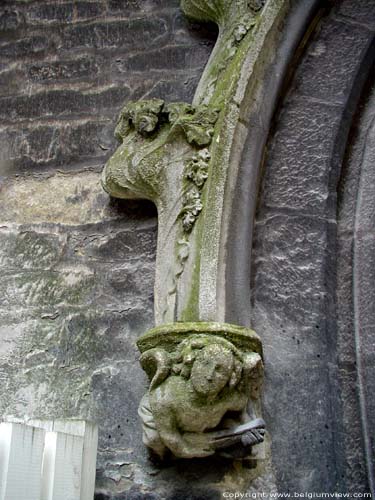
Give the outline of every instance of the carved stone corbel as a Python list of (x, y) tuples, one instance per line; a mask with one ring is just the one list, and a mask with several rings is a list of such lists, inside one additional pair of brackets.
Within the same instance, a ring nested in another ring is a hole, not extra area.
[(145, 101), (127, 103), (120, 114), (115, 134), (122, 144), (110, 159), (103, 172), (103, 186), (108, 193), (119, 198), (139, 198), (152, 200), (157, 206), (159, 223), (156, 280), (155, 318), (157, 323), (173, 321), (178, 317), (178, 285), (191, 249), (191, 236), (195, 223), (203, 208), (202, 197), (203, 188), (209, 174), (210, 154), (210, 147), (218, 114), (218, 109), (203, 105), (194, 106), (184, 103), (174, 103), (166, 104), (163, 100), (153, 99)]
[[(142, 354), (141, 359), (142, 366), (150, 378), (150, 389), (140, 403), (139, 414), (143, 423), (143, 442), (162, 458), (169, 449), (176, 457), (189, 458), (210, 456), (216, 452), (227, 457), (240, 458), (251, 456), (252, 446), (264, 440), (264, 421), (257, 416), (259, 411), (259, 397), (263, 371), (261, 342), (258, 336), (249, 329), (226, 324), (198, 322), (194, 323), (181, 322), (157, 327), (143, 335), (137, 343)], [(250, 408), (252, 415), (248, 413)]]
[(218, 453), (235, 458), (252, 456), (252, 446), (264, 440), (264, 424), (260, 414), (259, 393), (263, 371), (261, 341), (252, 330), (226, 323), (225, 294), (225, 264), (231, 199), (238, 172), (238, 166), (248, 127), (246, 119), (259, 82), (254, 70), (268, 57), (267, 41), (284, 17), (287, 1), (281, 0), (243, 0), (182, 0), (181, 5), (185, 13), (193, 19), (215, 21), (219, 26), (219, 37), (198, 87), (193, 103), (167, 103), (158, 99), (127, 103), (120, 114), (116, 132), (121, 144), (103, 170), (103, 187), (112, 196), (120, 198), (139, 198), (152, 200), (157, 206), (159, 223), (155, 286), (155, 328), (141, 337), (138, 342), (142, 365), (150, 379), (150, 389), (141, 402), (139, 413), (142, 418), (145, 444), (162, 457), (168, 450), (176, 456), (186, 458), (207, 456)]

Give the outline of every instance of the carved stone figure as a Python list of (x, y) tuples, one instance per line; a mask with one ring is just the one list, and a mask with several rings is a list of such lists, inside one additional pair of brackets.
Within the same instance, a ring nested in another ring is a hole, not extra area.
[[(219, 450), (227, 456), (231, 453), (230, 448), (236, 444), (236, 455), (251, 455), (251, 446), (263, 441), (263, 431), (264, 423), (258, 419), (255, 423), (251, 422), (247, 410), (249, 398), (256, 401), (258, 397), (261, 383), (263, 367), (260, 353), (251, 350), (250, 344), (243, 353), (234, 344), (258, 340), (253, 332), (228, 325), (208, 324), (194, 324), (169, 325), (169, 334), (176, 339), (172, 344), (173, 350), (168, 352), (164, 347), (155, 347), (148, 349), (142, 354), (141, 363), (151, 379), (149, 392), (142, 399), (139, 410), (143, 425), (143, 442), (161, 457), (168, 449), (177, 457), (188, 458), (209, 456)], [(160, 328), (146, 334), (149, 340), (153, 335), (156, 344), (161, 335)], [(230, 331), (233, 335), (232, 342), (222, 336)], [(142, 337), (139, 343), (141, 350), (144, 346)], [(183, 340), (179, 339), (182, 332), (187, 337)], [(205, 327), (212, 332), (205, 332)], [(178, 339), (179, 344), (174, 346)]]

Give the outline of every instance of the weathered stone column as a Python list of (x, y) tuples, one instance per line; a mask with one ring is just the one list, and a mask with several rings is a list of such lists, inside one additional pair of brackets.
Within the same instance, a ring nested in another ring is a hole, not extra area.
[[(121, 112), (116, 132), (121, 145), (106, 165), (103, 174), (103, 187), (110, 195), (120, 198), (146, 198), (157, 205), (159, 222), (157, 261), (155, 285), (155, 322), (157, 326), (139, 339), (138, 346), (142, 354), (141, 362), (151, 381), (149, 390), (141, 402), (139, 413), (143, 422), (144, 442), (162, 458), (169, 453), (182, 458), (204, 457), (216, 454), (238, 459), (266, 459), (265, 463), (270, 466), (270, 455), (264, 448), (264, 427), (259, 400), (263, 371), (261, 340), (256, 333), (248, 328), (249, 319), (240, 326), (226, 323), (228, 317), (237, 322), (227, 311), (227, 267), (231, 222), (243, 148), (249, 134), (249, 116), (262, 102), (261, 82), (275, 57), (275, 52), (290, 6), (288, 1), (249, 2), (242, 0), (192, 1), (184, 0), (181, 8), (193, 19), (216, 22), (219, 27), (218, 40), (197, 90), (193, 104), (179, 103), (166, 104), (162, 99), (128, 103)], [(254, 167), (252, 192), (254, 196), (261, 156)], [(269, 121), (277, 92), (273, 92), (267, 117)], [(299, 42), (297, 29), (289, 45)], [(252, 477), (265, 471), (264, 467), (258, 467)], [(314, 2), (309, 2), (304, 11), (309, 13)], [(266, 122), (262, 138), (264, 143), (268, 128)], [(283, 67), (276, 80), (280, 83)]]

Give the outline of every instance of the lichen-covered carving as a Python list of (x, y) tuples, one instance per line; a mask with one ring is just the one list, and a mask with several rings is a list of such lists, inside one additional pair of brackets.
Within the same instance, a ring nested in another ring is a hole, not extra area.
[[(115, 130), (121, 145), (107, 164), (103, 173), (103, 186), (108, 193), (118, 198), (145, 198), (154, 201), (157, 207), (159, 219), (157, 265), (155, 288), (155, 317), (156, 323), (181, 319), (195, 319), (197, 300), (192, 297), (192, 290), (198, 290), (197, 275), (201, 264), (195, 262), (200, 252), (197, 236), (203, 237), (203, 231), (197, 228), (197, 222), (205, 211), (205, 204), (212, 204), (213, 197), (224, 198), (224, 192), (221, 186), (212, 196), (212, 184), (219, 175), (224, 179), (227, 151), (222, 140), (227, 131), (219, 130), (226, 117), (222, 110), (231, 102), (235, 103), (235, 86), (242, 64), (250, 45), (252, 36), (256, 33), (264, 0), (183, 0), (180, 5), (187, 15), (195, 19), (215, 21), (220, 27), (218, 41), (198, 87), (193, 104), (179, 102), (170, 104), (158, 99), (127, 103), (121, 113)], [(201, 156), (202, 151), (208, 154), (206, 159)], [(209, 225), (215, 239), (214, 226)]]
[(254, 67), (264, 68), (264, 58), (252, 57), (253, 43), (261, 44), (273, 25), (273, 19), (281, 17), (286, 0), (269, 0), (264, 10), (265, 0), (182, 0), (181, 5), (186, 14), (194, 19), (215, 22), (219, 27), (219, 36), (214, 50), (198, 86), (193, 103), (167, 103), (159, 99), (128, 103), (121, 112), (116, 130), (121, 145), (106, 165), (103, 174), (103, 186), (110, 195), (121, 198), (145, 198), (154, 201), (158, 210), (158, 243), (155, 286), (155, 322), (159, 327), (139, 338), (138, 345), (142, 353), (141, 362), (150, 379), (150, 387), (138, 410), (143, 422), (144, 442), (161, 457), (169, 451), (177, 457), (202, 457), (217, 453), (236, 458), (250, 456), (253, 447), (264, 439), (264, 423), (260, 418), (258, 397), (262, 378), (262, 359), (260, 342), (255, 333), (240, 327), (210, 322), (226, 318), (225, 260), (231, 202), (248, 121), (250, 104), (259, 83), (250, 79)]
[(139, 101), (127, 103), (122, 110), (119, 117), (117, 126), (115, 130), (115, 136), (121, 143), (123, 140), (130, 131), (132, 127), (140, 133), (143, 134), (149, 134), (155, 130), (158, 124), (161, 113), (164, 103), (164, 101), (159, 99), (150, 99), (152, 100)]
[(169, 120), (173, 127), (180, 127), (185, 132), (187, 140), (191, 144), (195, 144), (199, 146), (206, 146), (210, 144), (214, 133), (214, 125), (217, 119), (219, 110), (217, 109), (210, 109), (210, 107), (205, 105), (201, 105), (194, 107), (185, 103), (171, 103), (165, 107)]
[(171, 131), (175, 131), (179, 129), (183, 131), (189, 143), (199, 146), (206, 146), (210, 144), (214, 131), (214, 125), (217, 119), (219, 109), (212, 109), (205, 105), (193, 106), (183, 102), (178, 102), (166, 104), (162, 99), (151, 99), (150, 100), (132, 101), (128, 102), (123, 108), (120, 113), (115, 133), (116, 138), (121, 142), (134, 130), (146, 137), (150, 138), (151, 134), (156, 131), (164, 123), (169, 123)]
[(120, 198), (139, 198), (150, 199), (157, 205), (159, 220), (158, 247), (163, 249), (163, 256), (158, 252), (157, 269), (163, 277), (160, 286), (168, 292), (156, 294), (161, 300), (156, 305), (157, 314), (163, 321), (176, 319), (176, 304), (177, 283), (188, 257), (189, 244), (185, 235), (190, 234), (197, 219), (203, 208), (202, 191), (209, 174), (209, 166), (210, 158), (209, 149), (218, 115), (218, 109), (203, 105), (194, 106), (181, 102), (167, 104), (161, 99), (146, 100), (126, 103), (120, 114), (115, 133), (121, 144), (104, 169), (102, 180), (104, 189), (113, 196)]
[[(144, 351), (141, 358), (141, 364), (151, 379), (149, 392), (142, 399), (139, 410), (143, 425), (143, 435), (144, 443), (160, 456), (164, 456), (168, 449), (175, 456), (185, 458), (210, 456), (216, 452), (237, 458), (251, 455), (251, 447), (262, 442), (264, 438), (264, 422), (259, 419), (251, 420), (247, 412), (249, 399), (256, 400), (259, 396), (263, 367), (257, 338), (253, 332), (229, 325), (199, 324), (189, 324), (169, 325), (169, 333), (172, 337), (171, 346), (164, 347), (160, 342), (158, 347), (143, 346), (141, 337), (139, 345)], [(158, 335), (162, 333), (155, 329), (148, 334), (149, 339), (154, 336), (154, 343), (158, 343)]]
[[(147, 100), (127, 103), (120, 113), (115, 133), (121, 145), (106, 165), (102, 177), (102, 183), (105, 190), (113, 196), (123, 198), (143, 198), (150, 199), (156, 203), (165, 205), (168, 198), (172, 200), (170, 204), (175, 203), (175, 198), (181, 195), (182, 185), (178, 186), (179, 164), (185, 165), (185, 160), (191, 160), (200, 148), (205, 147), (204, 158), (208, 158), (206, 148), (211, 142), (218, 114), (218, 110), (210, 108), (204, 105), (194, 107), (185, 103), (179, 103), (165, 104), (163, 100), (157, 99)], [(173, 193), (171, 182), (176, 185)]]
[(183, 196), (183, 207), (180, 213), (182, 218), (182, 224), (185, 232), (190, 232), (203, 207), (201, 196), (202, 190), (208, 176), (209, 161), (211, 156), (208, 149), (204, 149), (195, 155), (186, 163), (184, 175), (185, 179), (185, 192)]
[(208, 164), (211, 156), (208, 149), (203, 149), (198, 154), (193, 156), (191, 160), (187, 164), (185, 174), (186, 179), (192, 181), (198, 188), (202, 188), (208, 176)]

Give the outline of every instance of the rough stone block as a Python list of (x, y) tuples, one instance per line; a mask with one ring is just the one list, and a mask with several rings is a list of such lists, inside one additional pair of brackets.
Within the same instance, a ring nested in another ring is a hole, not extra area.
[[(6, 32), (12, 31), (20, 27), (22, 23), (22, 18), (19, 11), (15, 9), (11, 8), (5, 8), (0, 14), (0, 33), (2, 34)], [(1, 34), (0, 37), (1, 39)]]
[(84, 123), (78, 123), (73, 127), (68, 125), (62, 128), (59, 154), (60, 156), (59, 163), (61, 164), (65, 161), (74, 162), (78, 163), (86, 158), (99, 157), (103, 157), (103, 162), (108, 154), (108, 150), (115, 144), (116, 140), (113, 135), (113, 130), (114, 124), (109, 118), (107, 121), (87, 121)]
[(72, 4), (74, 9), (75, 15), (75, 19), (93, 19), (105, 14), (105, 10), (106, 6), (104, 2), (96, 2), (89, 0), (91, 1), (76, 1)]
[(375, 298), (375, 288), (373, 284), (375, 281), (375, 238), (373, 234), (355, 238), (354, 247), (354, 287), (353, 291), (356, 308), (355, 312), (357, 323), (359, 328), (373, 326), (375, 325), (375, 312), (374, 308)]
[(0, 99), (0, 117), (6, 120), (13, 120), (32, 119), (36, 116), (41, 117), (50, 117), (54, 118), (64, 116), (71, 116), (72, 110), (81, 115), (92, 116), (93, 110), (104, 109), (112, 108), (117, 110), (129, 95), (129, 90), (125, 85), (120, 88), (114, 87), (105, 90), (99, 89), (91, 92), (87, 91), (81, 92), (73, 90), (52, 90), (48, 92), (40, 92), (30, 96), (4, 97)]
[(94, 260), (105, 263), (105, 262), (116, 263), (116, 268), (125, 263), (133, 265), (140, 259), (140, 255), (142, 255), (142, 262), (154, 262), (154, 258), (156, 249), (156, 240), (157, 236), (156, 227), (153, 223), (150, 227), (140, 228), (134, 231), (130, 228), (127, 230), (121, 230), (107, 234), (90, 238), (85, 235), (81, 238), (77, 233), (77, 239), (75, 242), (75, 255), (84, 254), (86, 259)]
[(36, 230), (26, 230), (22, 232), (14, 230), (0, 229), (0, 267), (7, 271), (23, 269), (37, 270), (38, 269), (50, 269), (57, 264), (63, 253), (66, 242), (66, 236), (34, 231)]
[[(326, 394), (330, 390), (329, 373), (326, 360), (308, 359), (301, 365), (299, 354), (296, 349), (295, 353), (280, 351), (278, 357), (269, 364), (266, 370), (266, 381), (264, 406), (266, 422), (269, 422), (269, 429), (272, 436), (273, 458), (277, 463), (293, 463), (293, 467), (279, 473), (278, 480), (283, 492), (304, 491), (321, 491), (322, 485), (330, 485), (329, 488), (335, 488), (335, 468), (334, 449), (327, 444), (331, 442), (335, 426), (334, 422), (338, 415), (332, 415), (330, 398)], [(298, 406), (294, 409), (289, 405), (298, 393)], [(288, 446), (284, 445), (287, 436)], [(274, 341), (273, 348), (278, 349)], [(293, 485), (289, 490), (288, 483)]]
[[(123, 46), (127, 46), (129, 50), (138, 50), (147, 47), (151, 44), (161, 44), (163, 37), (166, 37), (168, 29), (166, 23), (163, 19), (158, 18), (146, 19), (139, 18), (130, 20), (116, 21), (109, 21), (106, 23), (94, 23), (77, 27), (69, 27), (64, 30), (61, 48), (67, 50), (82, 47), (101, 49), (106, 48), (114, 48)], [(137, 36), (141, 31), (142, 37)]]
[(348, 492), (352, 493), (362, 491), (368, 491), (368, 484), (365, 458), (363, 455), (363, 443), (362, 426), (353, 426), (353, 422), (361, 422), (361, 416), (359, 406), (358, 381), (356, 367), (347, 365), (340, 367), (339, 376), (341, 390), (340, 395), (344, 402), (343, 407), (343, 424), (346, 432), (341, 438), (344, 444), (347, 462), (347, 466), (345, 472), (345, 480)]
[(317, 34), (311, 45), (308, 53), (299, 66), (294, 81), (294, 88), (296, 92), (304, 96), (319, 99), (331, 103), (346, 103), (352, 90), (353, 82), (359, 69), (358, 67), (371, 42), (371, 33), (362, 27), (333, 20), (330, 17), (327, 21), (323, 21)]
[(306, 215), (312, 214), (324, 217), (333, 215), (328, 212), (330, 189), (329, 179), (332, 174), (332, 158), (336, 145), (336, 139), (341, 118), (341, 112), (336, 106), (329, 106), (303, 98), (297, 99), (293, 98), (287, 102), (278, 119), (278, 130), (271, 145), (266, 165), (274, 164), (276, 168), (269, 168), (266, 172), (264, 183), (263, 195), (268, 206), (287, 208)]
[(199, 45), (193, 46), (177, 46), (167, 47), (153, 51), (148, 51), (147, 53), (135, 55), (116, 62), (120, 72), (131, 72), (136, 71), (140, 72), (156, 70), (183, 70), (187, 72), (191, 69), (201, 68), (207, 61), (209, 55), (207, 50)]
[[(120, 448), (124, 450), (128, 460), (132, 460), (137, 455), (144, 453), (142, 444), (141, 429), (138, 423), (138, 417), (137, 413), (139, 402), (143, 394), (146, 382), (141, 373), (141, 369), (136, 363), (122, 362), (113, 363), (109, 362), (107, 366), (103, 365), (94, 372), (92, 380), (93, 395), (96, 403), (99, 426), (107, 430), (99, 435), (99, 449), (115, 450)], [(107, 411), (109, 404), (112, 412)], [(129, 384), (129, 380), (133, 381)]]
[(32, 126), (22, 128), (8, 127), (0, 133), (0, 139), (4, 146), (0, 153), (0, 171), (2, 175), (36, 171), (37, 169), (44, 170), (48, 167), (57, 165), (63, 167), (69, 166), (78, 168), (89, 159), (96, 158), (96, 163), (103, 163), (108, 155), (108, 151), (116, 142), (113, 134), (114, 124), (109, 120), (97, 121), (82, 120), (71, 122), (67, 125), (63, 122), (55, 126)]
[(65, 23), (71, 22), (73, 20), (74, 12), (72, 3), (61, 4), (57, 3), (53, 3), (51, 4), (45, 4), (37, 5), (34, 7), (29, 8), (26, 12), (26, 14), (28, 21), (36, 21), (38, 24), (44, 21), (52, 22)]
[[(363, 127), (362, 134), (365, 138), (365, 143), (360, 147), (356, 157), (357, 161), (360, 165), (360, 180), (357, 204), (356, 209), (356, 229), (360, 234), (373, 233), (375, 226), (375, 208), (373, 188), (375, 181), (375, 175), (373, 166), (375, 161), (375, 118), (368, 117), (367, 127)], [(373, 104), (375, 107), (375, 99), (373, 99)]]
[(53, 45), (53, 41), (46, 36), (38, 35), (30, 36), (30, 37), (12, 42), (4, 43), (0, 44), (0, 57), (8, 58), (23, 57), (30, 57), (43, 54)]
[(179, 0), (169, 0), (167, 6), (165, 0), (128, 0), (125, 6), (123, 0), (108, 0), (108, 8), (111, 13), (119, 13), (119, 12), (128, 14), (144, 12), (148, 12), (160, 9), (165, 7), (172, 8), (179, 8)]
[(374, 4), (372, 0), (360, 0), (353, 2), (353, 0), (342, 0), (337, 3), (335, 10), (338, 14), (349, 18), (356, 23), (360, 22), (367, 26), (375, 31), (375, 13)]
[(260, 303), (269, 313), (279, 317), (281, 322), (288, 324), (294, 324), (297, 328), (309, 326), (319, 335), (320, 324), (326, 305), (327, 282), (329, 282), (331, 270), (327, 266), (327, 262), (325, 253), (328, 245), (327, 234), (327, 223), (323, 220), (293, 215), (277, 214), (273, 212), (268, 212), (266, 217), (257, 223), (254, 260), (255, 270), (253, 299), (255, 303)]
[(196, 73), (192, 72), (184, 76), (177, 73), (169, 78), (162, 78), (158, 75), (154, 75), (153, 79), (143, 80), (139, 85), (135, 85), (134, 93), (133, 95), (135, 99), (146, 99), (155, 98), (166, 99), (171, 102), (176, 101), (174, 102), (180, 101), (191, 102), (193, 98), (200, 77), (199, 70)]
[(93, 273), (87, 270), (73, 270), (64, 272), (50, 271), (40, 272), (36, 271), (26, 272), (20, 272), (16, 274), (5, 276), (2, 281), (1, 288), (0, 307), (6, 308), (10, 306), (29, 307), (35, 307), (52, 306), (65, 303), (73, 305), (78, 302), (84, 302), (89, 300), (93, 278)]
[[(59, 223), (67, 225), (73, 225), (90, 224), (112, 220), (119, 218), (119, 213), (111, 207), (108, 196), (103, 191), (100, 184), (100, 174), (87, 171), (82, 173), (57, 174), (46, 178), (20, 178), (3, 182), (0, 194), (0, 208), (2, 216), (2, 222), (10, 222), (23, 224), (54, 223)], [(33, 202), (29, 203), (31, 198)]]
[(153, 289), (153, 283), (155, 272), (154, 264), (150, 266), (143, 264), (136, 268), (124, 267), (115, 270), (107, 269), (106, 276), (102, 283), (103, 289), (96, 301), (98, 305), (104, 305), (108, 307), (115, 307), (119, 308), (135, 301), (147, 304), (152, 308), (154, 296)]
[(9, 65), (9, 69), (6, 68), (0, 69), (0, 96), (6, 96), (13, 95), (16, 93), (22, 93), (25, 80), (26, 80), (26, 74), (23, 68), (21, 70), (20, 68), (14, 69), (14, 65)]
[(372, 457), (375, 457), (375, 442), (374, 438), (375, 420), (375, 402), (373, 397), (375, 376), (375, 342), (374, 327), (372, 324), (371, 326), (362, 328), (360, 333), (362, 346), (362, 363), (358, 370), (362, 377), (364, 404), (365, 402), (366, 421), (365, 438), (367, 441), (369, 451)]
[(52, 24), (63, 23), (73, 23), (78, 20), (95, 18), (103, 12), (104, 8), (102, 3), (98, 2), (94, 2), (76, 1), (78, 2), (56, 3), (49, 4), (43, 3), (30, 7), (25, 11), (28, 22), (37, 24), (46, 23)]
[(73, 81), (79, 79), (94, 79), (98, 73), (98, 65), (96, 59), (89, 57), (84, 57), (79, 59), (53, 62), (46, 62), (35, 64), (29, 67), (28, 71), (28, 75), (31, 81), (39, 83), (48, 83), (52, 81), (62, 81), (66, 80)]
[(337, 307), (338, 341), (338, 355), (341, 364), (349, 366), (353, 364), (355, 357), (354, 322), (353, 283), (353, 239), (351, 234), (350, 236), (340, 234), (338, 239), (337, 256)]
[(57, 156), (59, 145), (60, 135), (60, 131), (56, 128), (49, 126), (39, 126), (41, 127), (23, 128), (12, 128), (8, 127), (0, 132), (0, 139), (4, 145), (0, 154), (0, 166), (2, 175), (13, 172), (17, 173), (23, 166), (31, 168), (34, 164), (44, 164), (53, 161)]

